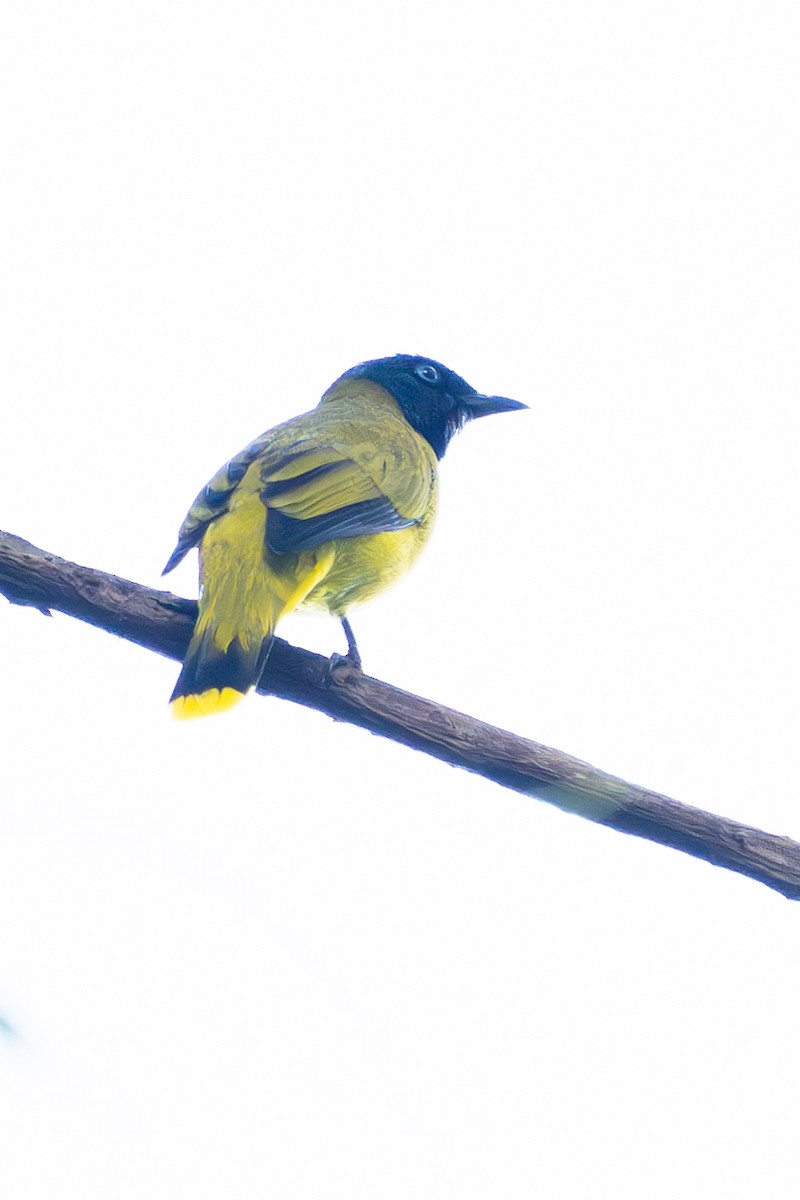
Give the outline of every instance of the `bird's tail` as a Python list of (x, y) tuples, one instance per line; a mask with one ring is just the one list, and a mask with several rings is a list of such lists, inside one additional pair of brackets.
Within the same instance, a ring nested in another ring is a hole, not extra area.
[(251, 506), (250, 513), (229, 513), (211, 526), (204, 540), (201, 552), (202, 587), (198, 618), (182, 669), (170, 700), (174, 715), (179, 718), (202, 716), (228, 709), (259, 682), (272, 641), (275, 625), (286, 605), (274, 587), (264, 559), (264, 508), (259, 504)]
[(260, 678), (272, 643), (272, 635), (247, 641), (239, 633), (224, 649), (217, 639), (215, 626), (210, 626), (193, 636), (179, 677), (170, 699), (173, 714), (180, 719), (188, 719), (224, 711), (242, 699)]

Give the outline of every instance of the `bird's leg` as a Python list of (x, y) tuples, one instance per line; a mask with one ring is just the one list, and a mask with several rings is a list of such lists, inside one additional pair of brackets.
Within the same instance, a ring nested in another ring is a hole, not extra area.
[(360, 670), (362, 665), (361, 658), (353, 632), (347, 617), (340, 618), (347, 642), (348, 647), (348, 651), (345, 659)]

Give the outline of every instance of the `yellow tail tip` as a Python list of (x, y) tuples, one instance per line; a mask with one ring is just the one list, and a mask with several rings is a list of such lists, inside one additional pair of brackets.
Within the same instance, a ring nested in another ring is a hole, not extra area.
[(172, 714), (178, 719), (183, 720), (210, 715), (228, 710), (241, 700), (245, 694), (229, 687), (220, 689), (212, 688), (199, 694), (182, 696), (175, 699), (171, 704)]

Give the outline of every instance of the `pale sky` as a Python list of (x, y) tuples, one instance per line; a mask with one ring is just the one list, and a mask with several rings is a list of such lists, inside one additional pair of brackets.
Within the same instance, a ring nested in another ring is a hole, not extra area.
[[(368, 673), (568, 752), (675, 799), (800, 838), (795, 758), (798, 718), (797, 426), (800, 239), (798, 8), (790, 3), (327, 4), (9, 3), (0, 18), (0, 281), (3, 420), (0, 526), (64, 557), (155, 586), (189, 502), (215, 469), (263, 430), (311, 406), (339, 373), (361, 360), (402, 351), (437, 357), (481, 390), (520, 398), (531, 411), (475, 423), (453, 443), (442, 465), (439, 525), (421, 562), (402, 584), (352, 617)], [(5, 1200), (171, 1197), (297, 1200), (494, 1200), (788, 1195), (797, 1183), (800, 908), (757, 884), (660, 847), (608, 831), (303, 709), (257, 696), (220, 718), (179, 725), (166, 708), (178, 665), (63, 617), (0, 605), (2, 760), (0, 866), (0, 1016), (15, 1032), (0, 1038), (0, 1190)], [(333, 620), (297, 617), (280, 627), (285, 637), (326, 653), (345, 647)], [(184, 595), (197, 594), (194, 556), (166, 582)]]

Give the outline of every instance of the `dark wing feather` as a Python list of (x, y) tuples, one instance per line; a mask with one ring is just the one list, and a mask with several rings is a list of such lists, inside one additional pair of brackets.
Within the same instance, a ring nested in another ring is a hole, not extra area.
[(277, 553), (298, 552), (338, 538), (348, 538), (406, 528), (419, 522), (418, 514), (402, 515), (366, 469), (352, 458), (344, 457), (332, 447), (313, 447), (308, 454), (285, 459), (265, 476), (261, 496), (268, 509), (266, 541), (270, 549)]
[(191, 549), (199, 544), (209, 524), (227, 510), (230, 497), (243, 478), (248, 468), (264, 448), (265, 435), (238, 454), (216, 473), (212, 479), (200, 492), (193, 503), (180, 529), (177, 544), (162, 573), (167, 574), (180, 562)]
[(293, 518), (276, 509), (269, 509), (266, 538), (269, 548), (277, 553), (298, 552), (337, 538), (347, 538), (402, 529), (418, 523), (416, 519), (402, 517), (386, 497), (376, 497), (341, 507), (336, 510), (305, 519)]

